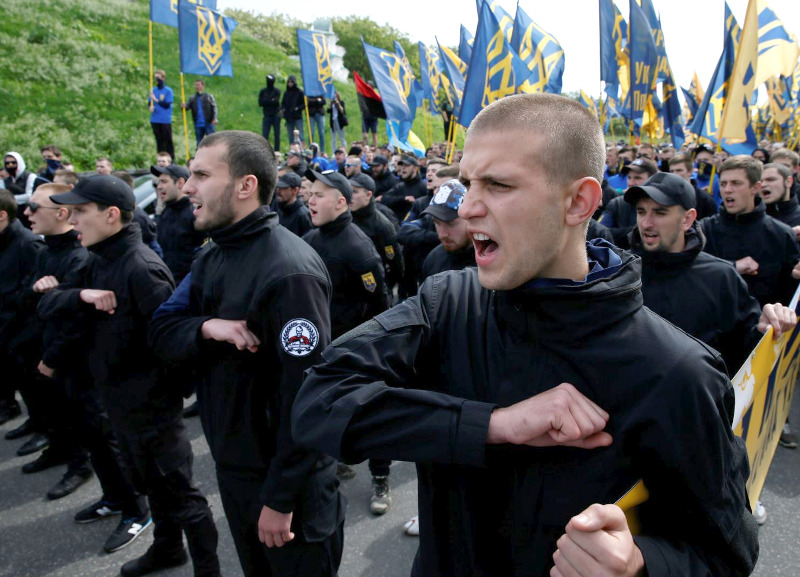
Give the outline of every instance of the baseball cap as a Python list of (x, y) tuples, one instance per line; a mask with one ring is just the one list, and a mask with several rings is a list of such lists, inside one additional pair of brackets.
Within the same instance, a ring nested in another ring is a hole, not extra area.
[(122, 179), (109, 175), (94, 175), (80, 181), (71, 191), (65, 193), (52, 195), (50, 199), (57, 204), (70, 205), (75, 205), (93, 202), (109, 206), (115, 206), (121, 210), (131, 211), (135, 209), (136, 202), (133, 190)]
[(156, 165), (152, 165), (150, 168), (150, 172), (155, 176), (159, 176), (161, 174), (167, 174), (176, 179), (183, 178), (187, 181), (190, 177), (190, 173), (188, 169), (182, 166), (174, 164), (164, 167)]
[(444, 222), (450, 222), (454, 220), (458, 217), (458, 210), (462, 203), (466, 190), (465, 186), (457, 179), (451, 179), (440, 186), (429, 205), (423, 212), (423, 214), (428, 214)]
[(372, 167), (380, 165), (388, 165), (388, 160), (386, 156), (382, 155), (374, 155), (373, 160), (369, 165)]
[(419, 166), (418, 160), (414, 156), (408, 155), (403, 155), (399, 161), (398, 160), (398, 164), (402, 164), (414, 166)]
[(625, 192), (624, 199), (630, 204), (635, 205), (641, 197), (646, 195), (659, 204), (663, 206), (679, 205), (687, 210), (696, 207), (696, 196), (693, 188), (685, 179), (675, 174), (662, 172), (658, 172), (647, 180), (643, 185), (631, 187)]
[(290, 156), (295, 156), (300, 157), (302, 156), (301, 153), (295, 150), (292, 150), (287, 153), (287, 157)]
[(339, 190), (349, 205), (352, 197), (352, 188), (350, 183), (347, 178), (336, 170), (329, 170), (318, 172), (310, 169), (305, 172), (306, 178), (313, 182), (317, 180), (330, 187)]
[(357, 186), (375, 192), (375, 183), (373, 179), (367, 175), (363, 173), (358, 173), (349, 179), (352, 186)]
[(293, 188), (300, 187), (302, 183), (300, 177), (296, 173), (292, 172), (287, 172), (278, 179), (276, 186), (276, 188)]
[(652, 176), (658, 172), (657, 165), (653, 161), (646, 158), (637, 158), (630, 163), (624, 166), (621, 170), (621, 174), (627, 174), (632, 170), (637, 173), (646, 172)]

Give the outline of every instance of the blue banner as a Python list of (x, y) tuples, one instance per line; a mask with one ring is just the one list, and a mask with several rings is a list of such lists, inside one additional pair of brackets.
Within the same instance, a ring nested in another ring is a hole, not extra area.
[(458, 110), (461, 106), (461, 102), (463, 95), (466, 79), (467, 65), (450, 49), (439, 44), (437, 38), (437, 44), (444, 72), (444, 76), (449, 79), (449, 88), (447, 94), (449, 100), (454, 110)]
[(402, 61), (401, 57), (394, 53), (370, 45), (362, 40), (362, 44), (368, 59), (369, 64), (384, 106), (388, 120), (406, 121), (413, 122), (416, 112), (416, 104), (413, 92), (413, 77)]
[[(150, 0), (150, 20), (159, 23), (178, 28), (178, 0)], [(217, 0), (187, 0), (193, 4), (197, 4), (216, 11)]]
[(297, 36), (304, 92), (308, 96), (323, 96), (329, 99), (333, 99), (335, 90), (333, 80), (330, 54), (325, 35), (319, 32), (297, 28)]
[(471, 57), (472, 49), (474, 42), (474, 38), (470, 32), (461, 24), (460, 31), (460, 39), (458, 49), (458, 57), (464, 62), (469, 62)]
[(630, 87), (629, 91), (630, 101), (631, 120), (640, 125), (649, 99), (652, 94), (655, 83), (658, 59), (658, 54), (649, 25), (641, 9), (635, 0), (630, 0), (630, 13), (629, 17), (630, 27), (629, 36), (630, 58)]
[(395, 53), (400, 57), (408, 75), (409, 75), (412, 80), (412, 87), (409, 99), (410, 106), (413, 98), (413, 107), (418, 108), (423, 106), (424, 91), (421, 82), (417, 79), (415, 74), (405, 53), (403, 46), (398, 41), (394, 41)]
[(556, 39), (532, 21), (518, 4), (511, 37), (511, 46), (531, 72), (531, 82), (534, 92), (544, 92), (560, 94), (562, 89), (562, 81), (565, 65), (565, 57), (563, 49)]
[(600, 79), (606, 83), (606, 92), (612, 92), (616, 95), (616, 88), (619, 84), (618, 75), (617, 54), (614, 40), (615, 8), (613, 0), (599, 0), (600, 44)]
[(236, 21), (208, 8), (192, 3), (187, 0), (179, 0), (179, 35), (181, 72), (185, 74), (193, 74), (207, 76), (233, 76), (231, 52), (231, 36), (237, 25)]

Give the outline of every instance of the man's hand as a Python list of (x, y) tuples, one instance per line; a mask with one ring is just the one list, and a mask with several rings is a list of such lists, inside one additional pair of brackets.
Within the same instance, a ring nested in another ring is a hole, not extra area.
[(742, 275), (757, 275), (759, 266), (757, 261), (755, 261), (752, 257), (748, 256), (735, 261), (736, 270)]
[(508, 443), (543, 447), (548, 446), (563, 445), (589, 449), (610, 445), (612, 441), (611, 435), (603, 431), (610, 417), (603, 409), (580, 393), (574, 386), (568, 383), (563, 383), (552, 389), (508, 407), (495, 410), (490, 417), (489, 427), (486, 443), (491, 444)]
[(32, 290), (38, 293), (44, 293), (49, 291), (59, 286), (59, 282), (55, 276), (50, 275), (42, 277), (36, 281), (33, 285)]
[(117, 301), (114, 291), (90, 289), (82, 289), (79, 294), (82, 301), (88, 304), (93, 304), (98, 311), (107, 312), (113, 315), (117, 306)]
[(246, 321), (240, 320), (211, 319), (203, 323), (201, 330), (201, 334), (204, 339), (230, 343), (236, 346), (240, 350), (247, 350), (251, 352), (256, 352), (261, 343), (257, 336), (247, 329)]
[(800, 262), (798, 262), (793, 269), (791, 274), (794, 279), (800, 279)]
[(566, 533), (557, 542), (558, 549), (553, 556), (555, 564), (550, 573), (550, 577), (591, 577), (599, 575), (610, 577), (636, 577), (644, 574), (644, 558), (633, 540), (623, 511), (615, 505), (604, 505), (594, 504), (575, 517), (567, 524)]
[(800, 241), (800, 225), (798, 226), (796, 226), (792, 227), (793, 232), (794, 232), (797, 239), (798, 240)]
[(258, 539), (269, 548), (274, 547), (281, 547), (295, 538), (295, 534), (290, 531), (291, 524), (293, 513), (283, 514), (268, 507), (264, 506), (261, 511), (258, 522)]
[(211, 122), (212, 125), (216, 125), (218, 124), (218, 120), (217, 119), (213, 119)]
[(416, 199), (417, 198), (412, 195), (408, 195), (404, 197), (405, 201), (412, 203), (416, 200)]
[(51, 378), (54, 376), (55, 370), (45, 365), (43, 361), (39, 361), (37, 368), (40, 373), (45, 376)]
[(791, 331), (797, 324), (797, 317), (795, 311), (779, 303), (774, 304), (765, 304), (758, 322), (757, 329), (762, 333), (766, 333), (767, 329), (771, 326), (773, 327), (773, 339), (777, 340), (785, 333)]

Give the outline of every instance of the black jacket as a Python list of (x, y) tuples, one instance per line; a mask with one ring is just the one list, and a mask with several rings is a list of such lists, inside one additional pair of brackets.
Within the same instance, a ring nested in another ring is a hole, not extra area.
[[(371, 457), (417, 462), (419, 497), (420, 545), (411, 574), (415, 576), (491, 575), (544, 577), (553, 565), (552, 555), (569, 519), (593, 503), (614, 503), (640, 478), (647, 484), (650, 499), (640, 508), (641, 535), (634, 539), (642, 552), (649, 577), (749, 576), (758, 555), (757, 527), (747, 505), (748, 460), (745, 445), (731, 430), (734, 395), (719, 354), (642, 306), (639, 259), (615, 248), (623, 263), (611, 275), (576, 286), (524, 287), (510, 291), (490, 291), (480, 286), (476, 269), (434, 275), (412, 297), (337, 341), (323, 353), (324, 363), (310, 369), (294, 407), (293, 432), (297, 441), (353, 463)], [(567, 381), (612, 415), (606, 428), (615, 441), (608, 447), (591, 450), (485, 444), (490, 416), (495, 408), (509, 406), (547, 390)]]
[(625, 201), (624, 196), (619, 195), (608, 203), (599, 221), (603, 225), (609, 230), (612, 235), (614, 240), (614, 244), (622, 248), (629, 248), (627, 235), (636, 227), (636, 210), (632, 205)]
[(259, 105), (263, 110), (264, 117), (273, 117), (279, 115), (280, 111), (280, 101), (281, 91), (274, 87), (274, 81), (260, 90), (258, 99)]
[(177, 284), (189, 273), (195, 253), (205, 240), (205, 233), (195, 230), (194, 221), (193, 206), (187, 195), (173, 202), (165, 203), (163, 212), (159, 215), (157, 230), (157, 238), (163, 252), (163, 259), (171, 271)]
[(322, 115), (325, 113), (325, 109), (326, 101), (323, 96), (308, 96), (307, 98), (308, 108), (309, 116)]
[(651, 252), (643, 250), (638, 228), (631, 233), (631, 249), (642, 258), (642, 291), (645, 305), (689, 334), (701, 340), (721, 353), (730, 375), (735, 374), (755, 347), (762, 336), (757, 327), (761, 312), (760, 304), (749, 294), (747, 285), (729, 261), (724, 261), (701, 251), (706, 240), (695, 224), (685, 235), (686, 243), (685, 249), (681, 253)]
[(404, 199), (407, 195), (415, 198), (419, 198), (428, 194), (425, 182), (418, 175), (410, 179), (402, 180), (396, 184), (393, 188), (383, 194), (380, 202), (391, 208), (401, 222), (405, 217), (412, 205), (412, 203)]
[(388, 307), (388, 293), (382, 263), (371, 240), (352, 221), (352, 215), (348, 210), (333, 221), (309, 232), (303, 238), (321, 257), (329, 273), (333, 288), (331, 303), (331, 335), (335, 338), (383, 311)]
[(390, 190), (398, 184), (398, 180), (394, 173), (389, 170), (385, 170), (380, 177), (375, 177), (373, 172), (373, 178), (375, 182), (375, 189), (374, 193), (375, 197), (380, 196)]
[(31, 277), (35, 267), (37, 253), (44, 247), (44, 243), (28, 229), (21, 224), (18, 219), (14, 219), (0, 234), (0, 347), (7, 347), (19, 328), (25, 323), (30, 311), (25, 310), (23, 298), (23, 288), (32, 283)]
[[(200, 416), (211, 453), (219, 468), (257, 475), (264, 479), (260, 503), (283, 513), (293, 512), (292, 530), (301, 530), (308, 541), (318, 541), (335, 532), (344, 515), (344, 504), (337, 490), (336, 465), (331, 458), (299, 448), (290, 434), (290, 412), (305, 369), (319, 361), (321, 352), (330, 341), (329, 314), (330, 282), (323, 262), (303, 241), (278, 224), (278, 216), (261, 207), (237, 223), (210, 233), (212, 241), (201, 252), (176, 296), (188, 287), (186, 301), (174, 307), (170, 301), (155, 314), (150, 330), (151, 344), (163, 359), (172, 362), (191, 361), (201, 378), (197, 388)], [(256, 353), (241, 351), (229, 343), (203, 340), (199, 333), (204, 322), (213, 318), (247, 321), (247, 327), (262, 341)], [(254, 506), (253, 516), (261, 509)]]
[(401, 224), (398, 237), (403, 247), (406, 264), (406, 276), (411, 275), (420, 283), (423, 279), (422, 274), (424, 261), (430, 253), (434, 249), (440, 244), (433, 219), (428, 213), (415, 220), (406, 220)]
[[(161, 424), (171, 426), (181, 417), (182, 395), (163, 380), (153, 350), (147, 344), (147, 327), (152, 314), (172, 293), (174, 282), (169, 269), (155, 253), (142, 243), (139, 226), (133, 222), (112, 236), (88, 248), (91, 254), (81, 269), (71, 272), (60, 286), (42, 296), (37, 310), (45, 322), (57, 322), (61, 319), (84, 321), (85, 351), (94, 382), (98, 387), (112, 422), (121, 424), (127, 432), (157, 430)], [(82, 289), (112, 290), (115, 294), (118, 306), (113, 314), (99, 311), (79, 298)]]
[(590, 219), (587, 231), (587, 240), (593, 240), (598, 238), (606, 240), (613, 244), (614, 240), (613, 236), (608, 228), (592, 218)]
[(723, 205), (717, 215), (700, 221), (700, 226), (706, 238), (705, 251), (722, 259), (734, 262), (747, 256), (752, 257), (759, 265), (757, 275), (743, 275), (751, 293), (762, 305), (778, 302), (788, 305), (797, 286), (797, 281), (792, 278), (791, 271), (800, 259), (800, 247), (791, 228), (767, 215), (762, 199), (757, 197), (754, 211), (746, 214), (728, 215)]
[(697, 212), (697, 220), (698, 220), (717, 214), (717, 206), (712, 195), (698, 188), (695, 179), (690, 182), (695, 192), (695, 200), (696, 204), (695, 208)]
[(372, 199), (368, 205), (357, 211), (351, 211), (353, 222), (369, 237), (382, 261), (388, 285), (393, 286), (402, 278), (404, 271), (403, 253), (397, 235), (397, 229), (394, 225), (378, 208), (378, 204)]
[(766, 205), (766, 211), (768, 215), (785, 224), (791, 227), (800, 226), (800, 205), (796, 196), (790, 196), (789, 200), (785, 201), (780, 201)]
[(187, 103), (192, 115), (193, 121), (196, 125), (198, 110), (198, 106), (202, 106), (204, 119), (206, 126), (211, 125), (213, 121), (218, 120), (218, 109), (214, 96), (208, 93), (204, 92), (200, 94), (196, 93), (191, 97)]
[(430, 276), (443, 272), (451, 270), (455, 271), (462, 270), (467, 267), (476, 267), (474, 246), (471, 241), (466, 247), (458, 251), (452, 252), (448, 252), (441, 244), (430, 252), (423, 263), (422, 272), (422, 280), (426, 279)]
[(295, 85), (294, 87), (286, 89), (281, 100), (281, 108), (283, 115), (286, 120), (293, 120), (300, 119), (303, 115), (305, 107), (304, 96), (304, 92)]
[(310, 211), (306, 206), (299, 194), (295, 202), (290, 205), (282, 205), (277, 202), (277, 210), (280, 224), (292, 232), (299, 237), (301, 237), (313, 228)]

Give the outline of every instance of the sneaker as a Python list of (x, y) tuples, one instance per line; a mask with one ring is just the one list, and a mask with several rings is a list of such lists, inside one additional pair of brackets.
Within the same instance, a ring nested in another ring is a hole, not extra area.
[(81, 510), (75, 515), (74, 520), (80, 524), (85, 524), (95, 522), (110, 516), (122, 514), (121, 508), (115, 504), (102, 498), (101, 500)]
[(756, 506), (753, 512), (753, 515), (758, 525), (760, 526), (765, 524), (767, 517), (767, 512), (761, 501), (758, 501)]
[(341, 462), (339, 462), (337, 468), (337, 477), (341, 480), (348, 480), (353, 478), (357, 475), (355, 469), (351, 466)]
[(419, 516), (414, 516), (413, 518), (404, 524), (404, 531), (407, 535), (412, 536), (419, 536)]
[(140, 535), (152, 524), (152, 517), (149, 512), (144, 515), (133, 517), (126, 517), (122, 519), (117, 527), (111, 534), (106, 541), (104, 545), (104, 550), (109, 553), (117, 551), (125, 547), (135, 540)]
[(51, 500), (60, 499), (72, 493), (89, 480), (93, 474), (93, 469), (86, 467), (75, 470), (68, 470), (59, 482), (48, 491), (47, 498)]
[(387, 476), (376, 477), (372, 478), (372, 493), (370, 501), (370, 511), (375, 515), (383, 515), (390, 509), (392, 501)]
[(798, 446), (798, 439), (796, 435), (792, 432), (788, 422), (784, 424), (782, 432), (780, 436), (779, 443), (781, 446), (792, 449), (796, 449)]
[(122, 566), (120, 572), (123, 577), (140, 577), (161, 570), (180, 566), (186, 564), (189, 559), (185, 549), (182, 547), (178, 552), (165, 556), (154, 551), (152, 545), (141, 557), (127, 562)]

